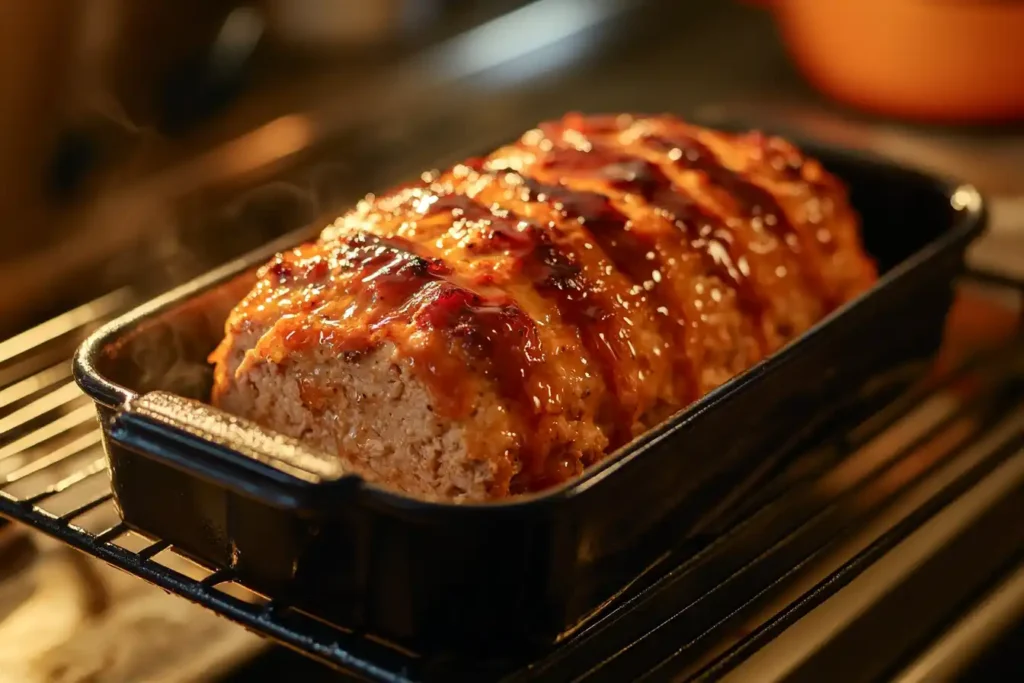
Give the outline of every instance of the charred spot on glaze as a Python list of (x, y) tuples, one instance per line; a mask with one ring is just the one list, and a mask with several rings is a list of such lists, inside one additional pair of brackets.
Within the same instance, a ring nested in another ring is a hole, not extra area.
[(279, 283), (284, 283), (292, 275), (293, 271), (291, 265), (285, 261), (283, 257), (280, 254), (269, 267), (268, 271), (275, 279)]

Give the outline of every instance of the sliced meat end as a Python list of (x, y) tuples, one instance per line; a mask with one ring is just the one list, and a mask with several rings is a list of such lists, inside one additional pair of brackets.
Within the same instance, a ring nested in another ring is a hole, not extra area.
[[(246, 416), (260, 424), (352, 461), (373, 480), (419, 498), (478, 501), (507, 493), (514, 472), (516, 443), (508, 427), (508, 413), (494, 395), (482, 387), (473, 409), (474, 417), (470, 423), (444, 417), (435, 407), (435, 398), (390, 343), (364, 353), (329, 357), (329, 351), (321, 350), (291, 356), (282, 364), (263, 362), (250, 366), (217, 388), (213, 402), (227, 412)], [(237, 344), (224, 357), (225, 368), (239, 365), (238, 359), (246, 353), (245, 344)]]

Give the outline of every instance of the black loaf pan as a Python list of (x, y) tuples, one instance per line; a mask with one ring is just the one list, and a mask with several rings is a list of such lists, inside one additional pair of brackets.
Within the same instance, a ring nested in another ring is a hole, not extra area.
[(231, 567), (249, 587), (332, 622), (436, 654), (503, 652), (548, 643), (602, 611), (626, 585), (699, 528), (705, 533), (750, 490), (767, 461), (827, 407), (849, 403), (871, 383), (925, 360), (937, 349), (968, 244), (984, 229), (985, 210), (975, 189), (853, 153), (804, 144), (803, 148), (846, 182), (863, 223), (864, 241), (884, 273), (874, 290), (838, 310), (798, 340), (560, 488), (502, 503), (460, 506), (416, 501), (345, 474), (336, 460), (205, 405), (212, 379), (206, 356), (219, 341), (227, 313), (254, 281), (254, 270), (275, 252), (313, 236), (311, 229), (289, 237), (180, 288), (105, 326), (82, 345), (75, 358), (75, 379), (98, 406), (116, 501), (127, 524), (215, 567)]

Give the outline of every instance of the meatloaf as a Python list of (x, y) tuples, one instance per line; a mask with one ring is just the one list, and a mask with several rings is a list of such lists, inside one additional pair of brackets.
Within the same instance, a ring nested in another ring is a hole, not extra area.
[(345, 458), (372, 480), (420, 498), (476, 501), (538, 491), (569, 478), (799, 336), (833, 309), (870, 287), (878, 276), (861, 245), (858, 222), (840, 181), (784, 140), (758, 133), (730, 134), (704, 129), (669, 116), (570, 116), (527, 132), (513, 144), (364, 201), (324, 229), (318, 241), (279, 254), (258, 272), (258, 282), (227, 319), (224, 340), (210, 357), (215, 366), (214, 405)]

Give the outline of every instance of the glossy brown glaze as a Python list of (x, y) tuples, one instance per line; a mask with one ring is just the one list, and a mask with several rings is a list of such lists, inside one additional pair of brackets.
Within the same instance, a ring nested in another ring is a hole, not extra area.
[(472, 440), (478, 458), (505, 462), (489, 489), (492, 496), (535, 490), (559, 483), (790, 341), (835, 307), (872, 285), (876, 272), (860, 246), (856, 222), (841, 184), (787, 143), (760, 134), (728, 135), (690, 126), (671, 117), (571, 115), (527, 133), (518, 142), (379, 197), (370, 197), (326, 229), (318, 242), (281, 254), (260, 272), (258, 284), (228, 319), (227, 338), (255, 337), (238, 367), (228, 372), (228, 340), (215, 355), (218, 388), (262, 363), (285, 365), (291, 356), (313, 350), (356, 355), (390, 342), (437, 399), (436, 406), (446, 419), (462, 421), (470, 432), (484, 392), (497, 397), (502, 425), (515, 437), (488, 452), (486, 433)]

